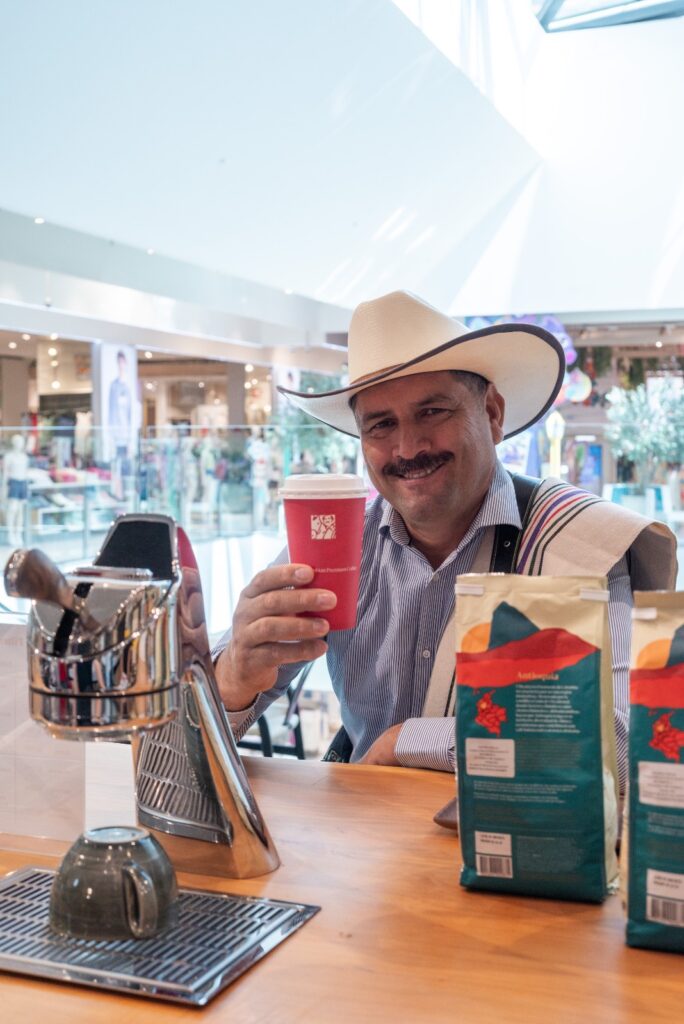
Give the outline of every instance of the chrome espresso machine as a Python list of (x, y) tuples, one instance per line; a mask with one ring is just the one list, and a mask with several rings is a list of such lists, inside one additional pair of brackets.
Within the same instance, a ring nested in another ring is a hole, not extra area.
[[(175, 870), (231, 878), (247, 878), (273, 871), (280, 861), (251, 789), (219, 696), (210, 653), (198, 568), (187, 536), (171, 519), (160, 515), (127, 515), (114, 522), (93, 565), (65, 575), (39, 550), (14, 552), (4, 573), (9, 594), (32, 599), (27, 635), (31, 716), (57, 737), (78, 740), (131, 741), (134, 761), (138, 824), (160, 842)], [(53, 896), (57, 890), (68, 915), (76, 889), (81, 903), (105, 892), (102, 872), (112, 858), (106, 845), (113, 834), (141, 831), (115, 827), (84, 832), (56, 871), (27, 866), (0, 879), (0, 970), (201, 1007), (308, 921), (321, 909), (312, 904), (180, 887), (168, 927), (151, 937), (105, 938), (94, 932), (61, 931), (55, 925)], [(102, 866), (80, 863), (73, 857), (103, 831)], [(125, 861), (122, 878), (142, 869)], [(124, 885), (127, 910), (132, 891)]]
[(93, 565), (65, 576), (40, 550), (18, 550), (11, 556), (4, 574), (8, 594), (33, 600), (28, 626), (30, 715), (57, 737), (76, 740), (132, 740), (138, 821), (163, 844), (176, 870), (242, 879), (270, 872), (280, 864), (277, 853), (253, 795), (219, 697), (210, 652), (199, 573), (189, 539), (170, 517), (159, 515), (125, 515), (113, 524)]

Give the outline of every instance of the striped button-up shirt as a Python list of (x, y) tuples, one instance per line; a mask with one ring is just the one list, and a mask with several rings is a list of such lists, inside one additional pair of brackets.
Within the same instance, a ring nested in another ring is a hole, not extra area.
[[(400, 514), (379, 496), (368, 506), (365, 516), (357, 623), (354, 629), (329, 633), (327, 660), (332, 684), (341, 706), (341, 716), (354, 748), (352, 761), (359, 760), (382, 733), (394, 724), (403, 723), (394, 752), (402, 765), (452, 771), (454, 767), (455, 728), (453, 718), (421, 718), (421, 714), (439, 642), (454, 609), (456, 576), (470, 571), (487, 527), (505, 524), (521, 525), (513, 484), (507, 472), (498, 464), (489, 490), (475, 519), (457, 547), (435, 571), (425, 556), (414, 547)], [(615, 668), (614, 677), (618, 756), (622, 774), (626, 758), (631, 593), (625, 558), (609, 573), (609, 613)], [(240, 736), (277, 695), (281, 695), (300, 670), (302, 664), (281, 667), (275, 688), (260, 696), (250, 710), (230, 715), (233, 728)], [(226, 635), (214, 653), (218, 653), (229, 639)], [(286, 550), (275, 562), (288, 561)]]

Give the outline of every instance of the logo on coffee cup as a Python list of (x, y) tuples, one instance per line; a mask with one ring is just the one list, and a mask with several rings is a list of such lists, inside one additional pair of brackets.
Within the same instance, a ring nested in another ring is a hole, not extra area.
[(333, 513), (328, 515), (311, 515), (311, 539), (316, 540), (331, 540), (336, 538), (336, 517)]

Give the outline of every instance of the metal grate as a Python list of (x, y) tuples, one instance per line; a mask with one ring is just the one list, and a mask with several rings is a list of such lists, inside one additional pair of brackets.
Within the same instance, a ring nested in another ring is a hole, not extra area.
[[(197, 748), (189, 750), (186, 735), (181, 723), (177, 719), (142, 736), (136, 776), (137, 801), (153, 827), (159, 827), (155, 817), (198, 825), (217, 831), (213, 841), (227, 841), (225, 834), (225, 822), (216, 798), (208, 765), (204, 771), (205, 778), (198, 778), (193, 766), (201, 769), (197, 761), (206, 760)], [(176, 827), (175, 834), (185, 834), (182, 827)], [(189, 837), (196, 837), (192, 830)]]
[(281, 901), (180, 889), (178, 926), (158, 938), (142, 940), (89, 940), (56, 936), (49, 927), (49, 900), (54, 871), (28, 867), (0, 879), (0, 969), (20, 973), (200, 1006), (208, 1001), (316, 913), (320, 907)]

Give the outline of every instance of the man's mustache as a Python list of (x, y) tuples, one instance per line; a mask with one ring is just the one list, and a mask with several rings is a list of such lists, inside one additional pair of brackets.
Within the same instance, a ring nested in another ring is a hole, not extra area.
[(444, 451), (437, 453), (420, 452), (412, 459), (406, 460), (400, 457), (393, 462), (389, 462), (382, 468), (383, 475), (400, 477), (413, 472), (427, 472), (435, 469), (449, 461), (453, 460), (454, 456), (452, 452)]

